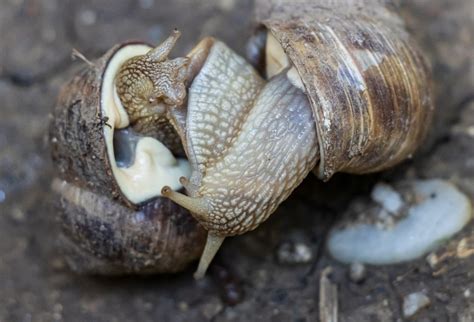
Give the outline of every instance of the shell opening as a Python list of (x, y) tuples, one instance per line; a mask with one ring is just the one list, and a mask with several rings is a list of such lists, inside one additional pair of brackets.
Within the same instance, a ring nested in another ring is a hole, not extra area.
[(174, 191), (183, 188), (178, 179), (183, 176), (189, 177), (191, 170), (187, 159), (175, 158), (168, 148), (159, 141), (151, 137), (135, 136), (131, 130), (117, 130), (127, 128), (129, 124), (128, 116), (119, 99), (115, 87), (114, 80), (117, 73), (122, 64), (131, 57), (147, 53), (152, 48), (142, 44), (131, 44), (123, 47), (116, 52), (110, 60), (103, 75), (101, 105), (102, 119), (104, 123), (103, 128), (107, 151), (113, 174), (124, 196), (133, 203), (137, 204), (157, 196), (161, 196), (161, 188), (169, 185)]

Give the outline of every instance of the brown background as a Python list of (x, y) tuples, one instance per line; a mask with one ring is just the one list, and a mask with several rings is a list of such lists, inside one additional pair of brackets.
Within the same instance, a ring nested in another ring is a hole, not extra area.
[[(0, 0), (0, 321), (254, 321), (315, 321), (318, 316), (320, 270), (330, 266), (334, 269), (330, 279), (339, 287), (339, 312), (341, 321), (395, 321), (401, 318), (402, 298), (412, 292), (425, 291), (432, 303), (414, 318), (418, 321), (474, 321), (474, 256), (459, 258), (454, 251), (463, 237), (474, 248), (474, 224), (468, 227), (437, 254), (449, 254), (448, 258), (432, 268), (424, 259), (408, 264), (386, 267), (369, 267), (366, 280), (359, 285), (349, 280), (346, 267), (331, 260), (324, 250), (324, 234), (355, 194), (366, 194), (373, 182), (381, 179), (391, 181), (402, 177), (445, 178), (454, 182), (474, 200), (474, 81), (473, 56), (474, 10), (472, 0), (421, 0), (396, 2), (409, 28), (420, 42), (433, 66), (436, 95), (437, 115), (429, 142), (415, 160), (382, 174), (361, 177), (339, 175), (325, 185), (310, 177), (267, 223), (255, 232), (226, 241), (217, 263), (231, 272), (235, 281), (230, 286), (217, 278), (218, 266), (204, 281), (194, 282), (191, 270), (175, 276), (108, 278), (76, 276), (68, 270), (55, 248), (56, 229), (49, 187), (52, 171), (44, 137), (51, 109), (60, 86), (80, 64), (70, 59), (71, 48), (76, 48), (90, 58), (97, 57), (114, 44), (132, 38), (158, 43), (176, 26), (183, 34), (175, 54), (184, 53), (203, 35), (213, 35), (222, 39), (238, 52), (243, 53), (245, 41), (250, 34), (253, 0), (170, 1), (132, 0), (69, 1), (53, 0)], [(280, 265), (276, 258), (278, 246), (284, 243), (303, 242), (311, 248), (315, 258), (305, 266)], [(241, 302), (234, 306), (229, 305), (229, 287), (243, 294)]]

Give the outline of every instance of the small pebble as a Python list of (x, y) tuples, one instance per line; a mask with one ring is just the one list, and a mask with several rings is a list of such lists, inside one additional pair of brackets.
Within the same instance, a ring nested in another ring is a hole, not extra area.
[(277, 259), (280, 264), (304, 264), (308, 263), (313, 259), (313, 255), (310, 247), (304, 243), (300, 242), (286, 242), (281, 244), (277, 252)]
[(54, 312), (61, 312), (63, 311), (63, 307), (62, 304), (58, 303), (56, 303), (53, 308)]
[(154, 4), (154, 0), (139, 0), (140, 7), (144, 9), (148, 9), (152, 8)]
[(152, 310), (154, 306), (153, 303), (152, 303), (148, 301), (144, 301), (143, 306), (144, 310), (146, 311), (150, 311)]
[(11, 217), (16, 221), (18, 222), (22, 222), (24, 221), (26, 217), (24, 211), (22, 209), (18, 208), (13, 208), (11, 213)]
[(189, 307), (188, 303), (187, 303), (183, 301), (182, 301), (178, 303), (179, 310), (183, 312), (187, 311), (189, 308)]
[(434, 295), (436, 299), (444, 303), (448, 303), (450, 300), (450, 296), (448, 294), (441, 292), (436, 292)]
[(403, 302), (403, 314), (405, 318), (407, 318), (411, 317), (421, 310), (422, 308), (426, 307), (431, 304), (430, 300), (427, 295), (426, 295), (422, 292), (416, 292), (408, 295), (404, 297)]
[(474, 240), (467, 238), (462, 238), (459, 242), (456, 248), (456, 256), (459, 258), (466, 258), (472, 256), (474, 253)]
[(223, 306), (221, 302), (218, 298), (212, 298), (203, 306), (202, 311), (203, 315), (209, 320), (216, 316), (223, 308)]
[(474, 126), (469, 126), (468, 128), (467, 126), (466, 132), (468, 135), (474, 137)]
[(66, 263), (64, 260), (64, 258), (56, 257), (50, 261), (50, 264), (51, 268), (57, 271), (61, 271), (65, 269), (66, 267)]
[(222, 1), (218, 1), (217, 3), (222, 10), (225, 11), (230, 11), (235, 7), (238, 2), (235, 0), (220, 0)]
[(231, 306), (235, 305), (239, 303), (243, 300), (244, 296), (243, 288), (242, 288), (240, 280), (237, 277), (229, 268), (219, 264), (215, 263), (210, 269), (211, 276), (214, 278), (219, 289), (222, 301), (226, 304)]
[(359, 283), (365, 280), (366, 274), (366, 266), (361, 263), (355, 262), (350, 265), (349, 272), (349, 276), (352, 282)]
[(469, 298), (471, 296), (471, 292), (470, 289), (466, 289), (463, 294), (465, 298)]
[(79, 19), (82, 24), (88, 26), (95, 24), (97, 19), (97, 13), (92, 10), (87, 9), (82, 11), (81, 11), (79, 15)]
[(438, 265), (439, 261), (439, 259), (436, 253), (432, 252), (426, 258), (426, 260), (432, 269), (433, 269)]

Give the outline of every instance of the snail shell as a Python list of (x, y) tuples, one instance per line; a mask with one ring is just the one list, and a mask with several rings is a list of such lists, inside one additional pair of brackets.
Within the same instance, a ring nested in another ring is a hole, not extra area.
[[(71, 267), (76, 271), (86, 273), (107, 274), (173, 272), (181, 270), (201, 254), (205, 239), (205, 232), (186, 210), (158, 195), (162, 185), (155, 186), (147, 181), (147, 176), (155, 181), (173, 185), (175, 189), (180, 189), (178, 178), (190, 172), (186, 161), (177, 159), (159, 142), (149, 137), (139, 137), (119, 128), (127, 127), (128, 117), (123, 111), (111, 108), (114, 104), (114, 94), (109, 88), (113, 82), (113, 75), (125, 58), (148, 51), (151, 47), (140, 43), (126, 43), (112, 48), (101, 58), (85, 67), (62, 89), (54, 110), (49, 132), (51, 151), (57, 175), (53, 182), (53, 189), (58, 197), (58, 206), (62, 231), (61, 244)], [(119, 160), (119, 153), (127, 154), (130, 160)], [(134, 163), (126, 167), (118, 167), (119, 162)], [(157, 161), (153, 153), (161, 155)]]
[(433, 109), (428, 67), (420, 52), (408, 34), (398, 16), (384, 6), (382, 1), (370, 0), (338, 0), (326, 2), (304, 1), (281, 1), (259, 0), (256, 5), (257, 22), (267, 29), (280, 45), (300, 76), (313, 109), (319, 144), (320, 160), (315, 172), (322, 180), (328, 180), (335, 172), (343, 172), (360, 174), (378, 171), (388, 168), (411, 156), (426, 136), (433, 114)]

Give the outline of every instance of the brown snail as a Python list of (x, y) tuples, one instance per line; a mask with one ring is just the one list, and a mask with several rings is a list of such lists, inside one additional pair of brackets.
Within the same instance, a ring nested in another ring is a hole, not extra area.
[[(59, 177), (69, 183), (55, 181), (55, 186), (65, 200), (76, 201), (80, 198), (67, 196), (61, 185), (72, 185), (70, 189), (82, 189), (106, 196), (108, 202), (132, 209), (153, 197), (155, 205), (167, 203), (165, 196), (190, 211), (200, 225), (187, 222), (192, 242), (179, 243), (188, 247), (186, 256), (193, 257), (202, 249), (202, 226), (208, 231), (207, 241), (196, 276), (202, 276), (225, 237), (240, 234), (256, 228), (277, 208), (312, 170), (323, 180), (327, 180), (336, 172), (365, 173), (383, 170), (411, 156), (425, 137), (433, 110), (426, 64), (396, 15), (377, 1), (331, 1), (328, 5), (306, 1), (257, 1), (257, 20), (261, 27), (250, 44), (250, 59), (258, 69), (265, 69), (265, 79), (246, 61), (217, 39), (205, 38), (184, 58), (169, 60), (167, 56), (178, 36), (177, 31), (161, 45), (152, 50), (141, 45), (125, 45), (107, 55), (65, 89), (55, 112), (51, 130), (54, 157), (60, 170)], [(124, 161), (143, 147), (142, 140), (154, 140), (155, 148), (146, 147), (148, 159), (167, 160), (154, 174), (141, 174), (154, 180), (135, 182), (132, 188), (125, 187), (122, 172), (135, 166), (114, 167), (117, 151), (126, 150)], [(176, 225), (171, 228), (179, 232), (182, 222), (171, 219), (183, 209), (168, 203), (168, 219)], [(91, 121), (96, 115), (110, 122), (92, 130)], [(186, 155), (189, 165), (174, 158), (170, 150), (177, 156)], [(150, 138), (135, 139), (141, 135), (150, 135), (163, 141)], [(95, 86), (86, 85), (91, 73)], [(67, 217), (74, 217), (73, 210), (66, 209)], [(114, 145), (112, 136), (123, 142)], [(114, 128), (133, 128), (114, 132)], [(177, 192), (183, 185), (187, 193)], [(94, 176), (99, 180), (89, 181), (88, 176)], [(106, 211), (101, 205), (96, 212)], [(87, 251), (94, 252), (91, 244)]]
[[(172, 184), (189, 171), (186, 161), (173, 156), (165, 146), (155, 139), (139, 136), (129, 129), (117, 130), (127, 126), (127, 114), (117, 114), (113, 108), (113, 79), (110, 74), (128, 57), (149, 51), (151, 47), (138, 43), (128, 43), (111, 49), (100, 59), (80, 72), (62, 90), (53, 113), (49, 135), (53, 159), (58, 174), (53, 183), (53, 190), (60, 195), (59, 210), (62, 230), (61, 243), (71, 268), (80, 272), (104, 274), (174, 272), (181, 270), (201, 254), (205, 238), (205, 231), (199, 227), (186, 210), (161, 197), (156, 198), (161, 187), (157, 188), (150, 184), (154, 180), (161, 179)], [(179, 182), (174, 186), (179, 188)]]

